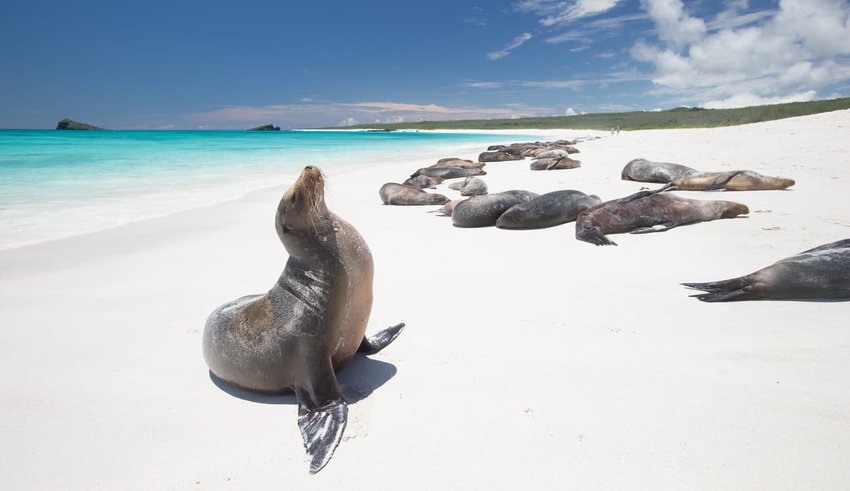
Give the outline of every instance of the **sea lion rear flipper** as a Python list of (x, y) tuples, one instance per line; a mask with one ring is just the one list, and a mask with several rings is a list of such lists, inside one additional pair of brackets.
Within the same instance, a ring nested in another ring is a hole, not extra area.
[(577, 226), (576, 234), (576, 238), (581, 241), (585, 241), (598, 246), (603, 246), (610, 245), (617, 246), (616, 243), (604, 235), (600, 229), (595, 227), (581, 227)]
[(696, 294), (691, 296), (705, 302), (718, 302), (736, 300), (744, 300), (756, 298), (751, 291), (749, 283), (744, 277), (734, 279), (703, 283), (681, 283), (687, 288), (704, 291), (705, 293)]
[(364, 337), (357, 351), (369, 355), (377, 353), (392, 342), (399, 334), (405, 326), (404, 322), (399, 324), (389, 327), (369, 337), (364, 336)]
[(301, 432), (307, 457), (310, 462), (310, 473), (315, 474), (329, 462), (344, 433), (347, 421), (347, 407), (340, 390), (329, 358), (315, 365), (308, 364), (307, 371), (309, 388), (294, 387), (299, 406), (298, 425)]

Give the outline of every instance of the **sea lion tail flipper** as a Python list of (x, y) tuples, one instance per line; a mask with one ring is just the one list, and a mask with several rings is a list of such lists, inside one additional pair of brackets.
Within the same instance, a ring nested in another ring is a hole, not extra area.
[(754, 298), (745, 277), (714, 282), (700, 283), (681, 283), (685, 287), (696, 290), (700, 290), (707, 293), (696, 294), (691, 296), (705, 302), (718, 302), (736, 300), (742, 300)]
[(307, 376), (303, 386), (293, 387), (299, 404), (298, 425), (302, 435), (307, 458), (310, 463), (310, 473), (315, 474), (328, 463), (342, 438), (346, 426), (348, 409), (338, 385), (331, 360), (323, 357), (313, 358), (308, 357), (304, 370)]
[(389, 327), (369, 337), (364, 336), (364, 337), (357, 351), (369, 355), (377, 353), (391, 343), (399, 334), (405, 326), (404, 322), (399, 324)]

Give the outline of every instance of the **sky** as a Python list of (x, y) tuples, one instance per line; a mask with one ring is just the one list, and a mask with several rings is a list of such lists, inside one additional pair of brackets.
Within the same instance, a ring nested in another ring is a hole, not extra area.
[(297, 128), (380, 122), (566, 115), (596, 112), (668, 109), (681, 106), (720, 108), (850, 96), (850, 0), (528, 0), (328, 1), (106, 0), (6, 2), (0, 10), (0, 128), (53, 128), (62, 117), (116, 129), (242, 129), (264, 123)]

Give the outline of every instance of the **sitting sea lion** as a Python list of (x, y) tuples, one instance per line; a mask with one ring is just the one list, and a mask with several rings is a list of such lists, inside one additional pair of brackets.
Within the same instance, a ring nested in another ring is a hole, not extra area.
[(382, 202), (386, 205), (440, 205), (450, 201), (446, 196), (434, 193), (429, 193), (417, 187), (413, 186), (395, 183), (386, 183), (380, 188), (379, 192)]
[(704, 283), (683, 283), (687, 288), (708, 292), (692, 295), (702, 301), (711, 302), (769, 299), (778, 300), (850, 300), (850, 239), (844, 239), (808, 250), (784, 259), (748, 275), (733, 279)]
[(476, 177), (467, 177), (464, 182), (460, 190), (459, 188), (461, 196), (475, 196), (487, 194), (488, 190), (486, 183), (483, 180)]
[(562, 190), (544, 194), (523, 203), (516, 204), (503, 213), (496, 222), (496, 227), (508, 229), (533, 229), (550, 227), (574, 221), (579, 213), (600, 203), (601, 199), (594, 195), (589, 196), (580, 191), (572, 190)]
[(624, 233), (642, 233), (666, 231), (677, 226), (723, 218), (731, 218), (750, 212), (744, 204), (727, 201), (706, 201), (681, 198), (665, 192), (670, 186), (652, 191), (642, 191), (621, 199), (602, 203), (580, 213), (576, 221), (576, 239), (598, 245), (618, 245), (606, 237), (607, 234)]
[(680, 164), (661, 162), (654, 162), (643, 159), (633, 159), (623, 169), (621, 175), (622, 179), (643, 182), (672, 183), (675, 189), (698, 191), (727, 190), (732, 191), (761, 190), (774, 190), (785, 189), (795, 184), (794, 180), (786, 178), (766, 176), (752, 171), (744, 170), (708, 172), (702, 172)]
[(483, 227), (495, 225), (498, 218), (508, 209), (516, 204), (528, 201), (539, 195), (528, 191), (512, 190), (504, 192), (472, 197), (457, 204), (454, 208), (451, 216), (453, 225), (457, 227)]
[(376, 353), (393, 341), (405, 324), (398, 324), (368, 338), (364, 337), (372, 305), (373, 259), (366, 243), (354, 227), (328, 210), (324, 198), (324, 178), (317, 167), (307, 166), (279, 203), (274, 226), (289, 256), (279, 280), (266, 294), (241, 297), (217, 308), (208, 318), (203, 335), (203, 354), (211, 372), (220, 379), (248, 390), (269, 393), (294, 391), (299, 406), (298, 421), (312, 473), (319, 471), (330, 459), (343, 434), (347, 421), (347, 406), (337, 382), (336, 374), (359, 352)]

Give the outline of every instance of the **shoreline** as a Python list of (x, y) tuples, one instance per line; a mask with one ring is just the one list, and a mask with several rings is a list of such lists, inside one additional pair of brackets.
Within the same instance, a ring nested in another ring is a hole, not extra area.
[[(579, 143), (580, 169), (531, 172), (527, 161), (487, 163), (484, 179), (492, 192), (522, 188), (540, 193), (573, 188), (610, 200), (653, 185), (620, 180), (620, 170), (632, 158), (676, 162), (703, 170), (742, 168), (797, 179), (789, 190), (715, 193), (676, 192), (689, 198), (737, 200), (750, 206), (749, 217), (702, 223), (654, 234), (614, 236), (619, 247), (598, 247), (575, 240), (573, 223), (542, 230), (459, 229), (428, 211), (437, 207), (382, 206), (377, 191), (384, 182), (398, 182), (418, 168), (419, 159), (329, 173), (328, 208), (359, 229), (375, 259), (375, 295), (368, 333), (402, 321), (408, 326), (392, 346), (370, 358), (359, 357), (339, 375), (344, 393), (368, 394), (349, 407), (349, 426), (329, 465), (317, 475), (309, 476), (296, 420), (297, 407), (289, 397), (236, 398), (211, 382), (200, 351), (205, 316), (224, 301), (269, 289), (287, 259), (271, 224), (284, 183), (236, 199), (88, 234), (0, 252), (0, 325), (4, 325), (0, 368), (15, 376), (0, 381), (3, 482), (10, 488), (272, 488), (283, 482), (301, 489), (399, 487), (472, 489), (487, 486), (606, 488), (842, 488), (850, 479), (845, 457), (850, 451), (850, 302), (776, 302), (700, 303), (679, 283), (737, 277), (808, 248), (850, 236), (850, 222), (844, 197), (850, 183), (849, 110), (735, 127), (633, 131)], [(564, 137), (603, 132), (552, 130)], [(444, 184), (431, 191), (459, 197)], [(475, 158), (470, 153), (438, 157)]]

